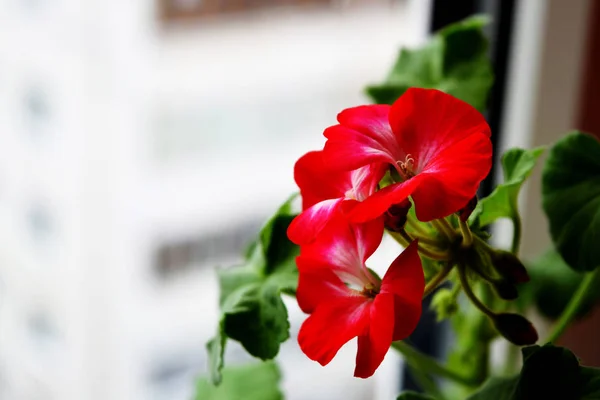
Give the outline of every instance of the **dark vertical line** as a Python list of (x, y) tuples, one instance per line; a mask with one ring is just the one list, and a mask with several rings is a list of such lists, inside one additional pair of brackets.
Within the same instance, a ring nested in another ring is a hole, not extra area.
[(510, 51), (514, 27), (515, 6), (518, 0), (488, 0), (487, 3), (495, 3), (495, 10), (491, 27), (490, 42), (490, 54), (494, 68), (495, 80), (490, 94), (488, 106), (487, 119), (492, 132), (492, 143), (494, 150), (494, 154), (492, 170), (487, 178), (482, 184), (480, 189), (481, 195), (487, 195), (493, 190), (494, 184), (494, 177), (499, 164), (499, 159), (500, 155), (498, 151), (502, 127), (503, 109), (507, 91), (507, 74), (509, 66)]

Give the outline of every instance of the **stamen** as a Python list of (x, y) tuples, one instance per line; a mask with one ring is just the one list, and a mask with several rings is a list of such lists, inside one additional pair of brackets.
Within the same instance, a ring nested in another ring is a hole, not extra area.
[(404, 161), (397, 161), (397, 165), (398, 165), (402, 175), (403, 175), (404, 180), (410, 179), (416, 175), (414, 172), (415, 160), (412, 156), (411, 154), (407, 154)]
[(364, 287), (361, 293), (364, 296), (370, 298), (375, 298), (378, 293), (379, 295), (379, 289), (371, 285), (368, 285)]

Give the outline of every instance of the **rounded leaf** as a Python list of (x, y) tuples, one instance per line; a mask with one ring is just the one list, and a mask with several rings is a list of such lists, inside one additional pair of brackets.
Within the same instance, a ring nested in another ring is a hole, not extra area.
[(556, 143), (551, 150), (543, 171), (542, 189), (543, 193), (543, 208), (549, 220), (551, 235), (556, 247), (561, 255), (570, 267), (578, 271), (590, 271), (600, 266), (600, 201), (600, 141), (589, 135), (578, 132), (573, 132)]

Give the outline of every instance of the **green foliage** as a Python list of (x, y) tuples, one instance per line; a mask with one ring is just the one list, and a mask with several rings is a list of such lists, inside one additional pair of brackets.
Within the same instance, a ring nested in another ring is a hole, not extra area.
[(222, 371), (224, 364), (224, 354), (226, 341), (226, 337), (223, 332), (222, 321), (218, 325), (217, 333), (206, 345), (208, 356), (208, 366), (211, 383), (216, 384), (220, 384), (222, 381)]
[(282, 400), (284, 397), (278, 386), (281, 376), (279, 370), (274, 362), (265, 362), (241, 366), (228, 367), (223, 370), (223, 381), (221, 385), (217, 387), (213, 386), (206, 378), (199, 379), (197, 383), (195, 400)]
[(295, 215), (292, 209), (292, 202), (296, 196), (292, 196), (265, 225), (260, 231), (258, 240), (250, 246), (245, 263), (236, 267), (219, 271), (221, 317), (215, 337), (206, 344), (209, 357), (209, 372), (211, 381), (218, 385), (222, 380), (223, 356), (227, 338), (238, 340), (250, 354), (264, 360), (273, 359), (279, 352), (280, 344), (289, 338), (289, 324), (287, 310), (280, 296), (281, 292), (295, 293), (297, 283), (297, 271), (294, 260), (300, 249), (287, 239), (286, 230)]
[[(519, 287), (520, 293), (520, 301), (522, 297), (525, 305), (533, 302), (541, 313), (548, 318), (555, 319), (559, 317), (577, 290), (585, 275), (574, 271), (567, 265), (555, 249), (551, 249), (532, 262), (527, 264), (530, 277), (530, 282)], [(600, 298), (600, 291), (595, 290), (586, 292), (585, 298), (578, 315), (580, 317), (584, 316)], [(600, 277), (596, 277), (595, 287), (600, 287)]]
[[(450, 319), (455, 335), (454, 340), (448, 360), (448, 368), (455, 371), (460, 371), (465, 376), (472, 377), (474, 381), (482, 383), (487, 378), (489, 361), (489, 343), (498, 335), (489, 318), (485, 315), (470, 302), (462, 302), (459, 309)], [(481, 299), (487, 303), (493, 296), (489, 285), (479, 282), (474, 285), (474, 289)]]
[(578, 132), (573, 132), (557, 142), (552, 148), (544, 168), (542, 183), (543, 207), (550, 224), (550, 232), (556, 248), (568, 265), (576, 271), (590, 271), (600, 266), (600, 196), (600, 141), (594, 137)]
[(530, 150), (515, 148), (506, 151), (502, 157), (502, 163), (504, 178), (504, 182), (498, 185), (490, 195), (480, 200), (475, 209), (469, 218), (469, 224), (479, 227), (483, 227), (490, 224), (499, 218), (513, 218), (518, 216), (518, 206), (517, 202), (520, 189), (525, 181), (530, 175), (535, 165), (537, 160), (543, 152), (543, 148), (540, 147)]
[(423, 394), (411, 391), (407, 391), (402, 393), (398, 396), (396, 400), (435, 400), (435, 398), (428, 395)]
[(513, 396), (515, 388), (515, 377), (508, 378), (502, 377), (493, 377), (488, 380), (485, 383), (477, 392), (468, 398), (468, 400), (506, 400), (513, 399)]
[(492, 378), (476, 393), (467, 400), (512, 400), (551, 399), (588, 400), (600, 398), (600, 369), (581, 367), (576, 357), (567, 349), (547, 344), (542, 347), (538, 346), (532, 346), (523, 349), (524, 364), (520, 374), (514, 377), (498, 378)]
[(462, 21), (451, 25), (437, 32), (424, 47), (416, 49), (402, 49), (394, 66), (383, 83), (367, 87), (366, 92), (376, 103), (391, 104), (410, 87), (433, 88), (443, 91), (465, 101), (481, 111), (485, 109), (488, 95), (493, 83), (493, 72), (487, 53), (488, 43), (482, 28), (488, 23), (487, 18), (479, 16), (466, 19)]
[(440, 288), (433, 294), (432, 299), (430, 304), (430, 308), (436, 312), (436, 317), (438, 322), (448, 318), (454, 315), (459, 309), (457, 301), (457, 295), (454, 291), (447, 288)]

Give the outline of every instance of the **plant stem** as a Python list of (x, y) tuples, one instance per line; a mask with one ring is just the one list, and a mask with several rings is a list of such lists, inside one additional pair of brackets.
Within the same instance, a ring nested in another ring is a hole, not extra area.
[(392, 343), (392, 347), (403, 355), (407, 363), (420, 370), (421, 371), (426, 372), (446, 378), (466, 386), (475, 386), (477, 383), (468, 378), (463, 376), (458, 373), (447, 368), (439, 363), (433, 358), (422, 353), (404, 341), (397, 341)]
[(412, 237), (419, 240), (419, 243), (423, 243), (423, 244), (438, 248), (440, 248), (441, 243), (438, 241), (429, 237), (424, 237), (413, 233)]
[(495, 318), (496, 314), (492, 311), (484, 304), (481, 302), (473, 292), (469, 284), (465, 275), (463, 266), (459, 266), (458, 273), (459, 278), (462, 287), (464, 291), (467, 296), (476, 307), (482, 312), (491, 318)]
[(471, 246), (473, 242), (473, 236), (467, 223), (463, 221), (459, 218), (459, 225), (461, 230), (462, 236), (462, 242), (461, 246), (464, 248), (467, 248)]
[(411, 243), (411, 240), (408, 240), (400, 234), (398, 232), (388, 231), (388, 232), (392, 238), (394, 238), (401, 246), (406, 247)]
[[(419, 252), (424, 255), (434, 260), (447, 260), (449, 257), (449, 253), (444, 251), (440, 252), (423, 246), (419, 242)], [(403, 246), (407, 248), (414, 239), (404, 230), (398, 232), (394, 232), (390, 231), (390, 235), (399, 243)]]
[(419, 222), (410, 217), (410, 214), (407, 218), (407, 225), (411, 228), (418, 234), (422, 236), (426, 236), (429, 235), (429, 232), (421, 226)]
[(419, 242), (419, 252), (424, 255), (431, 259), (441, 261), (448, 260), (450, 255), (448, 252), (442, 252), (436, 251), (426, 247), (421, 246)]
[(452, 269), (451, 264), (447, 263), (427, 284), (424, 290), (423, 299), (427, 296), (441, 284), (446, 278)]
[(496, 250), (493, 248), (484, 240), (475, 235), (473, 235), (473, 238), (474, 242), (478, 242), (478, 245), (482, 248), (489, 254), (493, 254)]
[(432, 225), (441, 233), (446, 236), (449, 241), (452, 242), (456, 234), (454, 228), (444, 219), (439, 219), (431, 221)]
[(521, 240), (522, 232), (522, 222), (520, 216), (517, 212), (516, 214), (512, 216), (513, 228), (513, 235), (511, 247), (511, 254), (518, 255)]
[(592, 286), (598, 273), (599, 273), (600, 269), (596, 269), (596, 270), (585, 275), (576, 292), (562, 313), (548, 337), (546, 342), (556, 342), (562, 335), (572, 321), (573, 321), (585, 300), (587, 293)]

